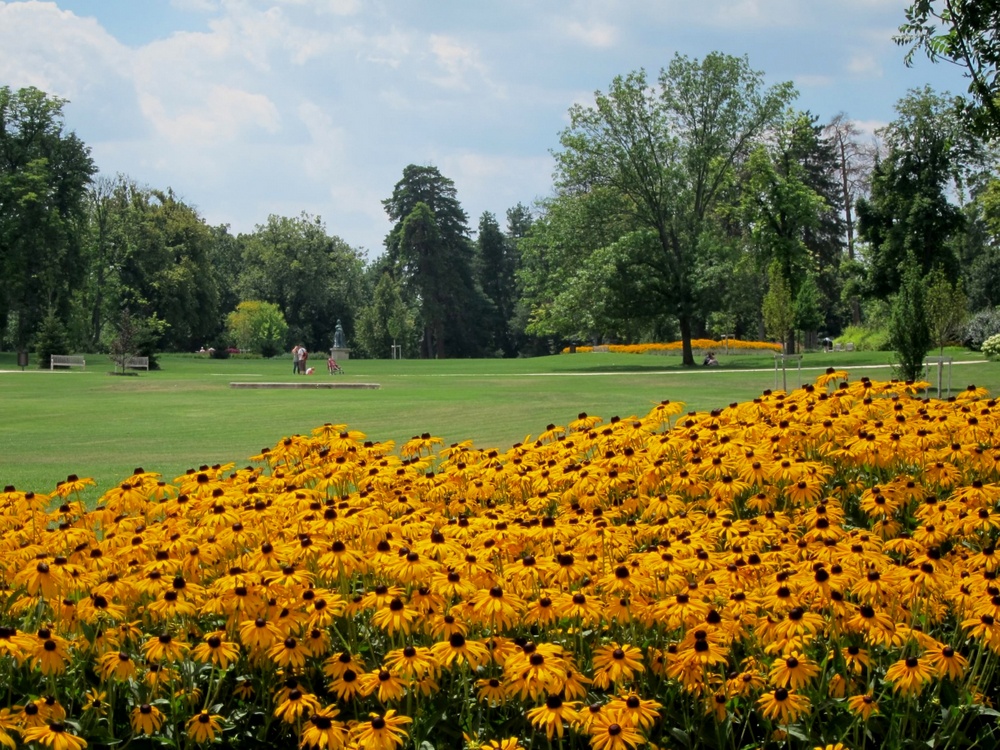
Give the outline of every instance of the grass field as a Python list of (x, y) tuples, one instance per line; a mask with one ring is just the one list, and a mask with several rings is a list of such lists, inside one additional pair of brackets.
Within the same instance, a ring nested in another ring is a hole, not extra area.
[[(247, 463), (247, 458), (286, 435), (307, 433), (325, 422), (344, 423), (375, 440), (400, 442), (425, 431), (450, 443), (471, 438), (477, 446), (506, 448), (528, 435), (537, 435), (550, 423), (565, 424), (582, 411), (605, 418), (644, 414), (660, 400), (684, 401), (690, 410), (705, 410), (752, 398), (776, 384), (771, 355), (722, 356), (722, 368), (680, 368), (678, 356), (581, 354), (514, 360), (350, 360), (339, 380), (380, 384), (379, 390), (239, 390), (228, 387), (233, 381), (293, 381), (288, 360), (214, 360), (186, 355), (163, 355), (162, 370), (131, 377), (111, 377), (108, 358), (89, 354), (86, 370), (47, 372), (33, 366), (21, 373), (14, 354), (0, 354), (0, 484), (46, 493), (70, 473), (95, 478), (99, 493), (142, 466), (169, 479), (203, 463)], [(808, 383), (826, 366), (852, 370), (852, 378), (890, 379), (889, 353), (806, 354), (801, 381)], [(956, 389), (973, 382), (1000, 393), (1000, 365), (982, 361), (981, 355), (957, 349), (945, 353), (966, 364), (954, 366), (953, 385)], [(798, 371), (787, 371), (789, 390), (799, 385)], [(322, 361), (311, 379), (329, 379)]]

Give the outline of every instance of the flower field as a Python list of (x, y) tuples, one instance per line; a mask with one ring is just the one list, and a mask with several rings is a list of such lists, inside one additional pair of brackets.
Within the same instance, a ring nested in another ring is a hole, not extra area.
[(325, 425), (262, 450), (247, 467), (205, 466), (169, 481), (141, 468), (88, 508), (79, 499), (89, 480), (71, 476), (50, 495), (8, 488), (0, 494), (0, 668), (0, 744), (10, 747), (169, 747), (462, 748), (842, 748), (998, 746), (1000, 571), (1000, 453), (997, 402), (973, 386), (949, 401), (922, 399), (919, 384), (849, 381), (846, 372), (829, 371), (811, 386), (697, 414), (665, 400), (644, 416), (605, 420), (584, 414), (503, 451), (442, 444), (428, 433), (399, 445), (372, 442), (345, 425)]
[[(725, 351), (730, 354), (749, 353), (780, 353), (784, 350), (780, 344), (769, 342), (729, 339), (728, 342), (709, 339), (692, 339), (692, 349), (697, 352), (714, 351)], [(667, 343), (653, 343), (622, 345), (612, 344), (602, 348), (606, 351), (623, 354), (672, 354), (682, 352), (682, 342), (676, 341)], [(576, 346), (576, 352), (583, 353), (589, 353), (595, 350), (593, 346)], [(565, 348), (561, 353), (568, 353), (570, 348)]]

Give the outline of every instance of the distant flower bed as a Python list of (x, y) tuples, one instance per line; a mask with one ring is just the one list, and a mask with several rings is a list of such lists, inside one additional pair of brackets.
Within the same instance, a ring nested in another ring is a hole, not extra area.
[[(707, 339), (692, 339), (692, 349), (696, 351), (705, 351), (726, 352), (732, 354), (739, 353), (782, 352), (781, 344), (757, 341), (746, 341), (735, 339), (730, 339), (726, 342)], [(574, 351), (582, 353), (597, 351), (606, 351), (614, 353), (635, 354), (670, 354), (682, 352), (682, 342), (678, 342), (623, 345), (607, 345), (602, 347), (584, 346), (577, 346)], [(565, 347), (561, 353), (569, 353), (571, 348)]]
[(1000, 452), (997, 402), (972, 385), (951, 401), (923, 400), (919, 384), (848, 382), (846, 372), (829, 371), (812, 386), (696, 414), (666, 400), (641, 417), (603, 419), (584, 414), (507, 450), (482, 450), (422, 434), (395, 448), (330, 423), (261, 451), (248, 467), (204, 466), (168, 482), (141, 468), (87, 509), (78, 496), (91, 480), (70, 477), (50, 495), (7, 488), (0, 494), (0, 679), (7, 696), (0, 713), (0, 744), (77, 750), (87, 745), (349, 748), (591, 748), (601, 750), (692, 746), (825, 748), (910, 747), (914, 737), (932, 747), (996, 747), (1000, 668)]

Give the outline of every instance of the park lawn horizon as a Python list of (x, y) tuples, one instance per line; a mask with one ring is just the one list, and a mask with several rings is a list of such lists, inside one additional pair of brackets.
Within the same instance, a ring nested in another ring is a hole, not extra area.
[[(318, 370), (313, 376), (293, 376), (288, 358), (219, 360), (180, 354), (159, 356), (162, 369), (132, 377), (110, 377), (111, 363), (105, 355), (87, 355), (87, 370), (39, 371), (35, 365), (21, 373), (13, 354), (0, 354), (0, 457), (0, 485), (47, 493), (70, 474), (93, 478), (97, 484), (89, 494), (98, 495), (140, 468), (162, 474), (166, 481), (202, 464), (248, 464), (249, 458), (288, 435), (307, 434), (324, 423), (343, 424), (377, 442), (394, 441), (398, 446), (414, 435), (429, 433), (447, 445), (471, 439), (476, 447), (505, 449), (527, 437), (536, 437), (550, 424), (564, 425), (583, 412), (603, 418), (642, 416), (662, 400), (685, 402), (686, 411), (703, 411), (754, 398), (766, 390), (783, 387), (770, 355), (724, 356), (721, 368), (681, 368), (679, 355), (584, 353), (506, 360), (352, 360), (343, 362), (345, 374), (330, 377), (321, 358), (310, 363)], [(851, 371), (851, 378), (891, 379), (890, 352), (810, 353), (803, 358), (802, 385), (813, 381), (818, 371), (830, 366)], [(953, 368), (953, 391), (972, 383), (1000, 393), (1000, 366), (964, 349), (947, 350), (956, 361), (976, 361)], [(380, 384), (379, 390), (325, 389), (231, 389), (230, 382), (288, 382), (307, 379)], [(798, 370), (789, 368), (786, 374), (789, 391), (800, 385)]]

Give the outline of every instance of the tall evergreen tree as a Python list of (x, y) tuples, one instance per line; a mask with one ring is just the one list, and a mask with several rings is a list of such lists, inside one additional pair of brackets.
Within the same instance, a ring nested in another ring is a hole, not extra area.
[(403, 177), (395, 186), (391, 197), (382, 203), (394, 226), (386, 239), (387, 255), (407, 291), (417, 303), (423, 335), (421, 341), (421, 357), (476, 356), (485, 352), (485, 338), (480, 324), (487, 314), (489, 303), (476, 281), (473, 245), (469, 237), (468, 219), (458, 200), (454, 183), (440, 173), (436, 167), (409, 165), (404, 170)]
[(477, 241), (480, 283), (484, 293), (492, 304), (487, 330), (490, 350), (502, 352), (507, 358), (517, 354), (512, 326), (517, 296), (515, 273), (517, 265), (516, 244), (502, 232), (496, 218), (492, 213), (485, 212), (480, 219)]

